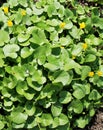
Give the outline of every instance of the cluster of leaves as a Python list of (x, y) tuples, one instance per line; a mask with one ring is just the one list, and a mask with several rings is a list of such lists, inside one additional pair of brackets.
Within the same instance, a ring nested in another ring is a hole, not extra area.
[(78, 0), (38, 0), (36, 3), (32, 0), (8, 0), (0, 9), (0, 129), (7, 130), (17, 129), (22, 128), (34, 130), (71, 130), (76, 127), (84, 128), (89, 122), (91, 118), (95, 113), (96, 109), (101, 106), (103, 94), (102, 95), (103, 85), (103, 64), (102, 57), (103, 53), (102, 49), (103, 45), (103, 19), (100, 14), (98, 7), (93, 7), (83, 6), (78, 3)]

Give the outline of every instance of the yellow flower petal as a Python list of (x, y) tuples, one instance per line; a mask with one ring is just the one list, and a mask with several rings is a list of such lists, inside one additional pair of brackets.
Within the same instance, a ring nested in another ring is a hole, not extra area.
[(95, 76), (94, 75), (94, 72), (92, 71), (90, 72), (89, 72), (88, 76), (91, 77)]
[(59, 47), (62, 49), (65, 47), (63, 46)]
[(97, 74), (98, 76), (102, 76), (103, 73), (100, 71), (98, 71)]
[(13, 22), (10, 20), (9, 19), (7, 23), (9, 27), (12, 27), (13, 26)]
[(26, 11), (24, 10), (22, 10), (21, 13), (22, 16), (25, 16), (26, 15)]
[(60, 28), (64, 28), (66, 24), (67, 23), (64, 22), (60, 23)]
[(84, 43), (82, 46), (84, 50), (86, 50), (88, 46), (87, 43)]
[(73, 55), (72, 58), (73, 60), (77, 57)]
[(8, 7), (3, 7), (3, 10), (6, 15), (8, 12)]
[(80, 29), (84, 29), (86, 25), (83, 21), (82, 23), (78, 24), (80, 25)]

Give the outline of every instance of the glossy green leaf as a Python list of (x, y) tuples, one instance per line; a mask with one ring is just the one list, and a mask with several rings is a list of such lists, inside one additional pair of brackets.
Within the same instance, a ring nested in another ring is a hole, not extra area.
[(28, 6), (27, 1), (28, 0), (22, 0), (24, 1), (18, 0), (18, 3), (23, 6), (26, 7)]
[(77, 56), (81, 55), (82, 51), (82, 44), (80, 43), (79, 42), (76, 46), (75, 44), (72, 50), (72, 54), (73, 56)]
[(53, 83), (59, 83), (60, 82), (64, 85), (69, 84), (71, 81), (71, 77), (69, 73), (65, 71), (58, 71), (56, 72), (55, 72), (53, 76), (54, 78)]
[(44, 11), (43, 8), (39, 9), (34, 6), (36, 5), (32, 5), (33, 13), (36, 15), (41, 15), (43, 12)]
[(88, 121), (89, 120), (82, 117), (80, 117), (80, 118), (76, 120), (77, 125), (79, 128), (83, 128), (87, 125)]
[(76, 26), (73, 26), (72, 30), (70, 31), (70, 35), (75, 39), (80, 39), (80, 37), (83, 33), (83, 30), (78, 29)]
[(101, 96), (99, 92), (95, 89), (93, 89), (90, 94), (89, 96), (89, 100), (97, 100), (101, 98)]
[(78, 99), (83, 99), (81, 98), (85, 97), (86, 92), (84, 91), (86, 91), (84, 85), (80, 84), (75, 84), (73, 85), (74, 93), (73, 91), (73, 96)]
[(17, 58), (17, 53), (15, 52), (19, 51), (20, 47), (18, 45), (14, 44), (8, 44), (3, 47), (4, 54), (6, 57)]
[(62, 110), (62, 104), (61, 106), (58, 102), (57, 104), (53, 104), (51, 107), (51, 111), (53, 116), (56, 117), (54, 116), (59, 116), (61, 114)]
[(87, 56), (86, 54), (85, 61), (86, 62), (92, 62), (96, 60), (96, 56), (92, 54), (88, 54)]
[(60, 126), (63, 125), (67, 124), (69, 122), (68, 118), (65, 114), (61, 113), (59, 117), (59, 124)]
[(23, 81), (19, 82), (18, 83), (16, 89), (17, 93), (21, 95), (24, 95), (24, 91), (28, 89), (27, 83)]
[(81, 79), (83, 80), (88, 77), (88, 75), (91, 70), (92, 69), (88, 66), (82, 66), (81, 70), (82, 68), (81, 72), (82, 70), (81, 75)]
[(8, 43), (10, 38), (9, 35), (6, 31), (2, 30), (0, 30), (0, 46), (2, 46), (6, 43)]
[(55, 117), (51, 126), (49, 127), (53, 128), (57, 128), (55, 127), (59, 126), (59, 118), (57, 117)]
[(0, 121), (0, 130), (2, 130), (3, 129), (5, 125), (4, 125), (3, 121)]
[(12, 73), (16, 78), (18, 80), (22, 80), (23, 81), (25, 77), (25, 74), (22, 68), (23, 67), (18, 66), (14, 66), (13, 68), (12, 66)]
[(56, 14), (56, 9), (54, 5), (52, 4), (48, 6), (47, 11), (49, 17), (50, 17), (55, 14)]
[(21, 51), (21, 56), (22, 58), (26, 58), (32, 54), (33, 50), (27, 47), (24, 47)]
[(53, 119), (51, 115), (52, 114), (44, 114), (46, 113), (42, 114), (41, 121), (41, 125), (46, 127), (47, 126), (51, 125), (53, 121)]
[(10, 116), (11, 117), (9, 117), (11, 121), (17, 124), (20, 124), (25, 122), (26, 121), (28, 116), (24, 113), (17, 111), (13, 111)]
[(37, 91), (40, 91), (42, 89), (43, 85), (41, 84), (39, 84), (31, 79), (31, 78), (28, 77), (27, 80), (28, 85), (32, 88)]
[(60, 96), (59, 101), (61, 104), (65, 104), (69, 103), (72, 99), (71, 93), (67, 91), (61, 91), (59, 95)]
[(29, 34), (19, 34), (18, 37), (18, 41), (20, 42), (24, 42), (28, 40), (30, 36)]
[(37, 44), (41, 45), (47, 41), (46, 38), (45, 34), (43, 30), (37, 29), (36, 31), (35, 29), (32, 33), (32, 37), (33, 36), (31, 40), (32, 42)]
[(34, 114), (36, 110), (36, 108), (34, 104), (30, 102), (26, 102), (25, 106), (25, 110), (28, 115), (30, 116), (34, 115)]
[(75, 101), (74, 99), (68, 107), (68, 111), (74, 110), (73, 111), (78, 114), (82, 113), (83, 109), (83, 105), (81, 101), (77, 99), (75, 99)]

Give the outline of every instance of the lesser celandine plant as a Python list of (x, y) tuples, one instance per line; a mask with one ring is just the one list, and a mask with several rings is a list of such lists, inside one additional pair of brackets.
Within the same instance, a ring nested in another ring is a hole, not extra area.
[(30, 130), (72, 130), (76, 127), (83, 128), (88, 124), (97, 109), (102, 106), (103, 88), (103, 60), (102, 62), (103, 54), (102, 48), (103, 46), (103, 19), (97, 7), (93, 7), (83, 6), (76, 0), (38, 0), (36, 3), (32, 0), (9, 0), (4, 4), (0, 8), (0, 129), (3, 130), (27, 129)]

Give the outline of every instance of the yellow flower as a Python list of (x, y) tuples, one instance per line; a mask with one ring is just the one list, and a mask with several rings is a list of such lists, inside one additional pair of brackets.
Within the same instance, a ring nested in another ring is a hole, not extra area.
[(64, 22), (60, 23), (60, 28), (64, 28), (66, 24), (67, 23)]
[(88, 46), (87, 43), (84, 43), (82, 46), (84, 50), (86, 50)]
[(3, 7), (3, 10), (6, 15), (8, 12), (8, 7)]
[(83, 22), (79, 24), (80, 28), (81, 29), (85, 28), (86, 24)]
[(21, 13), (22, 16), (25, 16), (26, 15), (26, 11), (24, 10), (22, 10)]
[(97, 74), (98, 76), (102, 76), (103, 73), (100, 71), (98, 71)]
[(73, 61), (76, 57), (74, 54), (72, 57)]
[(62, 49), (65, 47), (63, 46), (59, 47)]
[(13, 26), (13, 22), (10, 20), (9, 19), (7, 23), (9, 27), (12, 27)]
[(94, 72), (92, 71), (90, 72), (89, 72), (88, 76), (91, 77), (95, 76), (94, 75)]

